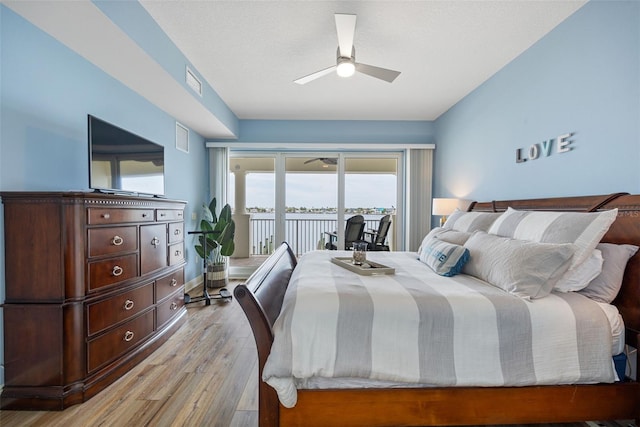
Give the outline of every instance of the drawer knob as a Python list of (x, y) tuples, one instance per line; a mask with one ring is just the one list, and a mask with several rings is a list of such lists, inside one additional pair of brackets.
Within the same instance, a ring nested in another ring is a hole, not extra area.
[(142, 218), (144, 218), (148, 217), (148, 214), (146, 213), (142, 213)]
[(174, 311), (175, 310), (178, 308), (178, 304), (176, 302), (172, 302), (170, 305), (170, 310)]
[(101, 217), (104, 219), (108, 219), (110, 218), (110, 214), (108, 213), (105, 213), (101, 214)]
[(124, 304), (124, 309), (127, 310), (131, 310), (134, 306), (134, 301), (127, 299)]
[(112, 271), (112, 275), (117, 277), (123, 274), (124, 270), (123, 268), (117, 265), (113, 267)]
[(171, 281), (171, 287), (173, 287), (177, 286), (178, 282), (174, 277)]
[(181, 234), (181, 230), (179, 229), (175, 229), (174, 234), (175, 235), (177, 236)]
[(151, 245), (157, 248), (158, 244), (159, 246), (160, 240), (156, 237), (154, 237), (151, 242)]
[(124, 240), (123, 238), (117, 235), (113, 237), (111, 243), (115, 246), (119, 246), (123, 244)]
[(164, 217), (167, 215), (164, 213), (160, 213), (160, 217)]
[(180, 250), (176, 250), (174, 254), (176, 257), (181, 256), (181, 252)]
[(134, 332), (130, 331), (126, 331), (125, 335), (124, 336), (124, 341), (129, 342), (134, 338)]

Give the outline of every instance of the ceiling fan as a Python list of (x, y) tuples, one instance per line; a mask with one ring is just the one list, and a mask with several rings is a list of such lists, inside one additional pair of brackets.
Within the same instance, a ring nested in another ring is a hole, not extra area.
[(313, 158), (315, 159), (311, 159), (304, 162), (304, 164), (308, 164), (313, 162), (316, 161), (320, 161), (326, 165), (337, 165), (337, 158)]
[(355, 50), (353, 43), (355, 31), (356, 15), (350, 14), (340, 14), (336, 13), (335, 17), (338, 40), (337, 61), (336, 65), (321, 70), (300, 78), (293, 82), (302, 85), (328, 74), (335, 70), (340, 77), (351, 77), (356, 71), (392, 83), (401, 72), (355, 62)]

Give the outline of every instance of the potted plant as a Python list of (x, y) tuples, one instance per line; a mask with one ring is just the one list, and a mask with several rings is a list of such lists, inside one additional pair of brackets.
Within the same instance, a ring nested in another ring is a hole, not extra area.
[(198, 242), (194, 247), (199, 256), (206, 262), (206, 274), (207, 288), (219, 288), (228, 285), (227, 262), (227, 257), (233, 254), (235, 247), (234, 242), (235, 228), (235, 224), (232, 218), (230, 205), (226, 204), (221, 210), (219, 216), (216, 216), (216, 198), (214, 197), (208, 205), (202, 204), (203, 217), (200, 223), (200, 231), (206, 232), (198, 236)]

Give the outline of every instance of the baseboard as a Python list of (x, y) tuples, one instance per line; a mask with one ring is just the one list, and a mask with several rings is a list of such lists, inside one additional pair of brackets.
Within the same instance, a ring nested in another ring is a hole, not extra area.
[[(230, 267), (228, 271), (229, 277), (231, 279), (237, 280), (246, 279), (252, 274), (256, 267)], [(194, 290), (202, 290), (203, 284), (203, 275), (198, 275), (197, 277), (185, 283), (185, 293), (189, 293)]]
[(246, 279), (255, 271), (257, 267), (253, 266), (254, 267), (233, 267), (233, 266), (229, 268), (229, 278), (232, 279)]
[(202, 289), (203, 285), (203, 277), (202, 275), (198, 275), (197, 277), (185, 283), (185, 293), (189, 293), (193, 290), (197, 288), (198, 289)]

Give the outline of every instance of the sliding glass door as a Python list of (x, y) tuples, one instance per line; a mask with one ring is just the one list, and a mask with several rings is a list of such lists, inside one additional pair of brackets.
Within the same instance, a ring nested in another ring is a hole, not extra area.
[(345, 200), (343, 213), (345, 218), (359, 214), (364, 216), (365, 222), (365, 236), (367, 240), (375, 239), (375, 233), (378, 229), (379, 220), (389, 214), (391, 221), (391, 225), (386, 238), (386, 243), (393, 250), (396, 246), (394, 229), (397, 221), (397, 206), (399, 206), (398, 187), (398, 158), (385, 156), (379, 157), (360, 157), (350, 156), (345, 158), (344, 165), (344, 186)]
[(393, 222), (386, 240), (392, 249), (401, 249), (403, 244), (401, 237), (403, 194), (402, 153), (384, 153), (244, 152), (231, 150), (229, 164), (229, 198), (235, 215), (242, 219), (242, 223), (236, 223), (236, 247), (245, 247), (248, 252), (248, 257), (268, 254), (283, 241), (287, 241), (298, 256), (310, 251), (324, 248), (331, 244), (341, 250), (344, 246), (344, 229), (346, 220), (354, 215), (364, 215), (368, 232), (377, 230), (379, 219), (389, 214)]
[(294, 252), (298, 255), (317, 249), (324, 249), (327, 243), (336, 230), (338, 197), (336, 191), (338, 187), (337, 163), (338, 157), (311, 157), (307, 155), (292, 154), (285, 154), (285, 181), (284, 196), (286, 204), (285, 209), (285, 240), (291, 245)]

